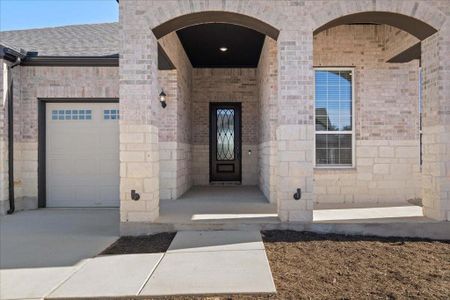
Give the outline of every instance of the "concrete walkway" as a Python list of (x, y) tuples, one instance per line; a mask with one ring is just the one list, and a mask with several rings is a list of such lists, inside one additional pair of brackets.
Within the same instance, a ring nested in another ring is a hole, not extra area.
[(176, 236), (166, 254), (139, 294), (143, 296), (176, 295), (235, 294), (275, 293), (276, 291), (265, 250), (259, 231), (196, 231), (194, 232), (179, 232)]
[(99, 256), (83, 260), (72, 266), (1, 270), (0, 299), (41, 299), (92, 298), (181, 295), (234, 294), (248, 294), (275, 293), (276, 291), (260, 233), (256, 231), (216, 231), (178, 232), (166, 253)]
[(144, 296), (224, 294), (245, 293), (272, 293), (276, 292), (260, 233), (256, 231), (227, 231), (211, 232), (178, 232), (167, 253), (104, 256), (91, 259), (75, 272), (46, 298), (50, 299), (96, 297), (121, 297)]

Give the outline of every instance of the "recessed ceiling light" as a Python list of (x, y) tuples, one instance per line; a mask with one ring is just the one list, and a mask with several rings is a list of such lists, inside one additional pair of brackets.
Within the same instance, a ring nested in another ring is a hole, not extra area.
[(222, 52), (224, 52), (228, 51), (228, 48), (227, 47), (221, 47), (218, 49)]

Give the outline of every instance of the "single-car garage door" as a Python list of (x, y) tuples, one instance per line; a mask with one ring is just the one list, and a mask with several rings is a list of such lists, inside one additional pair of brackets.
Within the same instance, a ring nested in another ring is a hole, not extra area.
[(46, 207), (119, 207), (119, 112), (117, 103), (46, 103)]

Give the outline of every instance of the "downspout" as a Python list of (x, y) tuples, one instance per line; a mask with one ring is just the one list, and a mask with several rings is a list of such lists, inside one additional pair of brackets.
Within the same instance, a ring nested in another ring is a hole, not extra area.
[(7, 98), (8, 96), (8, 172), (9, 204), (9, 209), (6, 214), (12, 214), (15, 210), (15, 205), (14, 182), (14, 129), (13, 125), (14, 121), (13, 96), (13, 89), (14, 85), (11, 70), (15, 67), (21, 63), (21, 58), (17, 57), (16, 61), (12, 65), (6, 68), (10, 69), (7, 70), (8, 76), (7, 80), (9, 80), (9, 76), (11, 79), (11, 84), (8, 83)]

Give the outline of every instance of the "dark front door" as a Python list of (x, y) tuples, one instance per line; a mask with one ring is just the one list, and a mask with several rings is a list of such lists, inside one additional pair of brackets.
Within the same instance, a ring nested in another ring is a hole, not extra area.
[(241, 181), (241, 103), (210, 103), (210, 181)]

